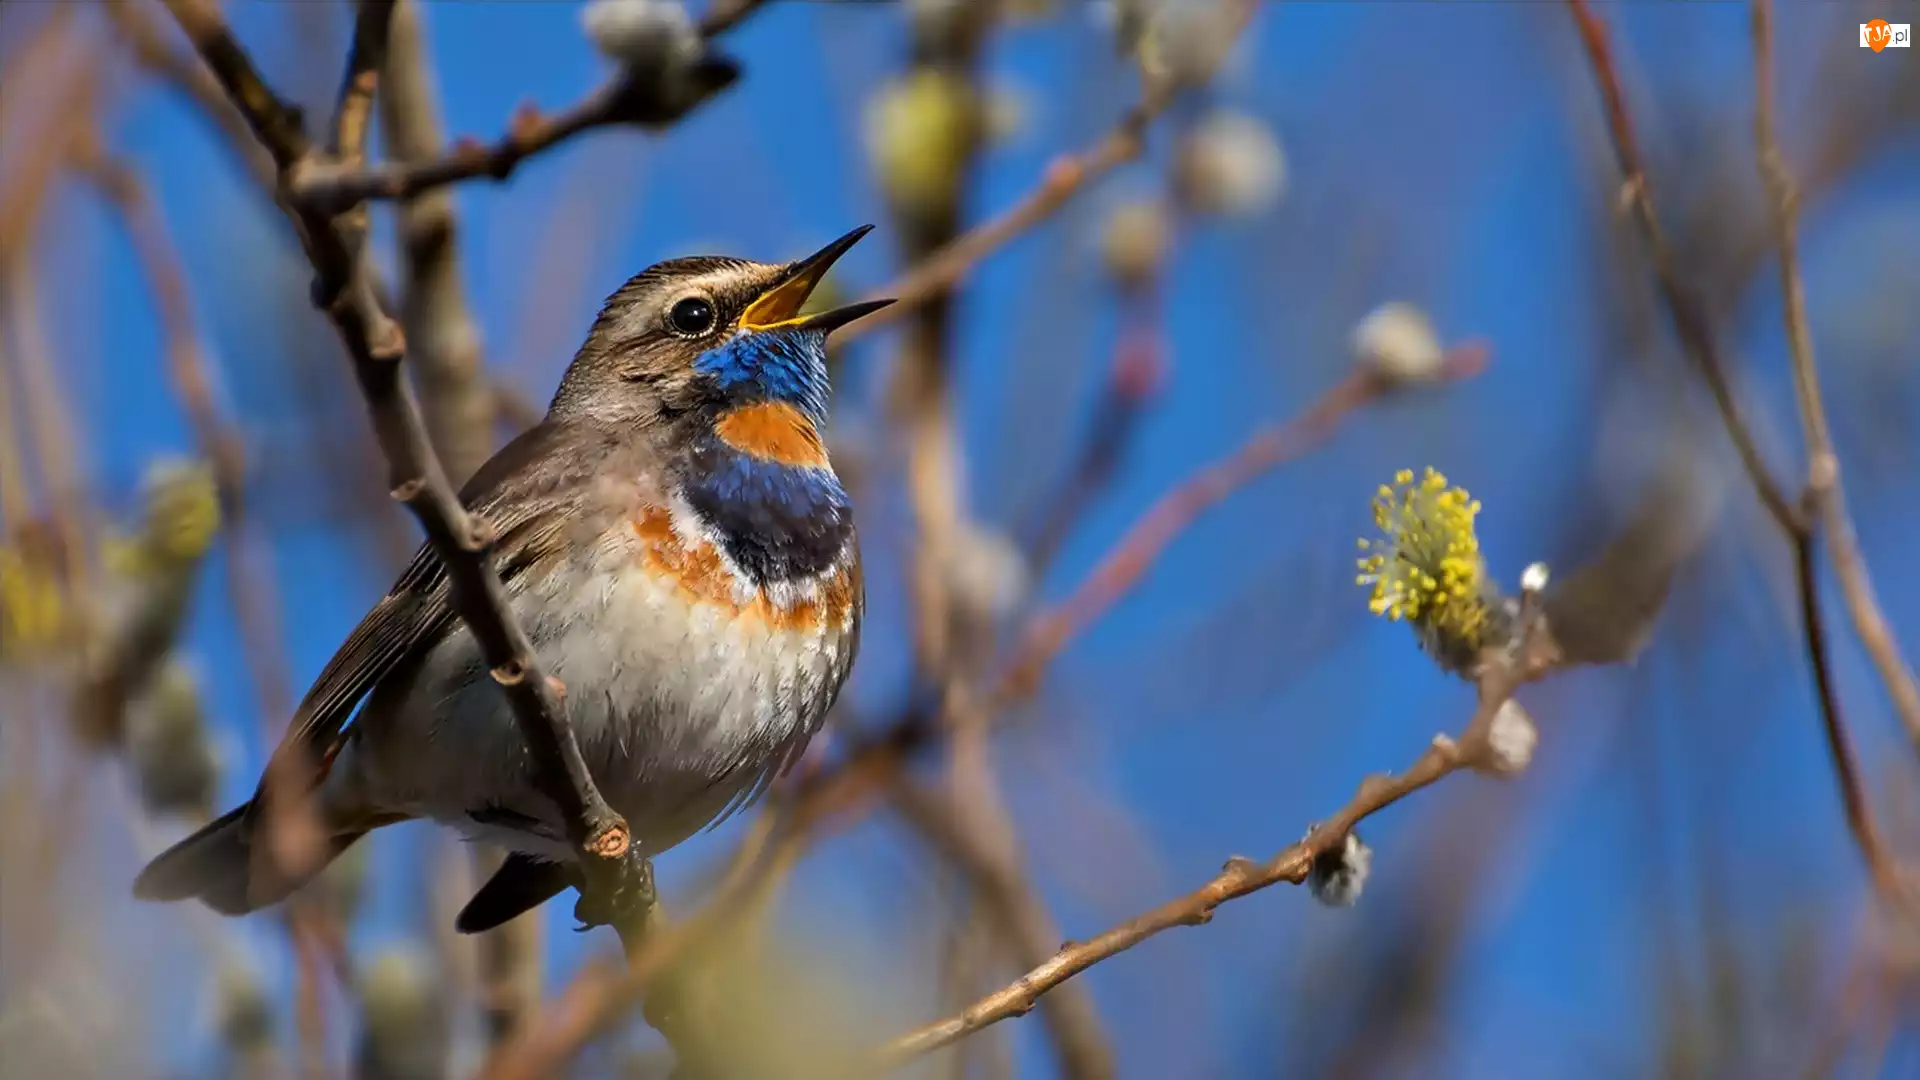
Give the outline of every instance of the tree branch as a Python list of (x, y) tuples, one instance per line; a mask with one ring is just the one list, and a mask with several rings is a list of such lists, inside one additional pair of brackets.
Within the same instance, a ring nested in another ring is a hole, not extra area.
[[(1155, 502), (1097, 564), (1094, 570), (1063, 600), (1037, 613), (1028, 623), (1002, 681), (1002, 693), (1024, 695), (1035, 690), (1040, 675), (1064, 647), (1137, 584), (1167, 547), (1205, 512), (1253, 480), (1321, 445), (1350, 413), (1382, 397), (1393, 387), (1368, 369), (1356, 368), (1294, 419), (1261, 428), (1227, 456), (1200, 469)], [(1484, 351), (1477, 347), (1459, 347), (1448, 353), (1440, 378), (1453, 382), (1477, 374), (1485, 365)]]
[(1005, 1019), (1024, 1015), (1045, 995), (1083, 971), (1171, 928), (1206, 924), (1219, 905), (1281, 883), (1300, 884), (1308, 879), (1316, 860), (1333, 852), (1359, 823), (1371, 815), (1463, 769), (1486, 767), (1489, 757), (1488, 735), (1496, 714), (1519, 686), (1548, 674), (1559, 660), (1550, 635), (1541, 621), (1530, 618), (1512, 653), (1496, 652), (1486, 658), (1477, 683), (1479, 704), (1458, 741), (1440, 734), (1414, 763), (1400, 776), (1376, 775), (1363, 780), (1352, 799), (1330, 818), (1312, 827), (1304, 838), (1261, 864), (1241, 857), (1230, 858), (1221, 872), (1197, 889), (1084, 941), (1070, 942), (1020, 978), (981, 999), (959, 1013), (904, 1034), (885, 1045), (877, 1054), (878, 1065), (889, 1070)]
[[(1810, 462), (1808, 487), (1800, 505), (1790, 504), (1762, 462), (1743, 413), (1736, 402), (1703, 308), (1679, 280), (1655, 210), (1603, 23), (1584, 0), (1567, 0), (1601, 94), (1618, 163), (1626, 179), (1624, 195), (1640, 225), (1664, 300), (1685, 350), (1710, 387), (1727, 431), (1737, 447), (1750, 480), (1769, 513), (1794, 550), (1803, 635), (1819, 701), (1821, 717), (1851, 837), (1863, 856), (1876, 889), (1894, 906), (1910, 911), (1912, 900), (1875, 824), (1832, 680), (1828, 646), (1811, 559), (1813, 510), (1823, 497), (1821, 489), (1838, 470), (1830, 451)], [(1761, 84), (1765, 87), (1772, 81), (1769, 67)]]
[(266, 573), (258, 537), (247, 514), (245, 449), (241, 433), (223, 414), (215, 398), (210, 363), (196, 325), (184, 270), (165, 223), (139, 175), (89, 142), (79, 156), (79, 165), (120, 214), (154, 299), (165, 342), (164, 351), (169, 378), (211, 470), (221, 505), (221, 527), (227, 538), (227, 587), (241, 633), (241, 647), (255, 686), (262, 722), (285, 714), (292, 700), (290, 679), (281, 650), (283, 642), (281, 609), (272, 575)]
[[(624, 69), (578, 102), (550, 115), (528, 104), (514, 114), (504, 135), (490, 145), (465, 137), (438, 156), (368, 165), (352, 159), (313, 163), (291, 180), (291, 196), (320, 213), (336, 213), (367, 200), (411, 198), (451, 183), (480, 178), (504, 180), (527, 159), (594, 128), (628, 125), (659, 127), (678, 119), (706, 97), (730, 84), (738, 73), (730, 61), (709, 55), (696, 61), (690, 74)], [(699, 25), (703, 41), (731, 28), (760, 6), (762, 0), (734, 0), (719, 6)], [(689, 79), (686, 87), (668, 86), (667, 79)]]
[[(485, 523), (470, 517), (451, 487), (428, 440), (417, 405), (400, 373), (405, 339), (381, 307), (355, 253), (333, 220), (292, 198), (282, 199), (316, 271), (314, 300), (334, 324), (350, 357), (390, 473), (391, 491), (414, 515), (446, 568), (451, 602), (478, 642), (534, 756), (543, 792), (557, 803), (588, 872), (626, 855), (630, 839), (626, 823), (607, 806), (594, 784), (562, 708), (559, 688), (543, 674), (490, 561), (493, 536)], [(312, 159), (313, 149), (298, 112), (269, 88), (214, 6), (202, 0), (166, 0), (168, 7), (275, 162), (284, 196), (290, 175)], [(361, 20), (381, 17), (369, 11), (385, 4), (372, 0), (361, 7)]]
[(1147, 128), (1171, 100), (1165, 95), (1155, 94), (1128, 110), (1114, 127), (1092, 146), (1077, 153), (1063, 154), (1049, 163), (1033, 189), (1007, 210), (956, 237), (916, 262), (906, 273), (871, 296), (893, 298), (896, 303), (845, 327), (838, 336), (844, 341), (891, 323), (952, 288), (974, 267), (1002, 247), (1050, 217), (1081, 191), (1142, 153)]
[(1623, 178), (1622, 203), (1631, 210), (1645, 241), (1660, 291), (1683, 347), (1708, 386), (1725, 427), (1764, 506), (1782, 530), (1791, 533), (1801, 528), (1797, 508), (1772, 476), (1758, 448), (1723, 362), (1712, 326), (1697, 296), (1681, 281), (1667, 238), (1655, 213), (1646, 172), (1611, 53), (1605, 26), (1583, 0), (1567, 0), (1599, 87), (1611, 139)]
[(1769, 0), (1751, 0), (1752, 28), (1756, 70), (1756, 137), (1760, 169), (1768, 191), (1770, 215), (1778, 247), (1783, 308), (1797, 400), (1808, 447), (1808, 488), (1810, 512), (1822, 522), (1826, 546), (1857, 634), (1879, 672), (1911, 741), (1920, 749), (1920, 684), (1903, 658), (1880, 605), (1849, 514), (1816, 369), (1799, 264), (1796, 230), (1798, 194), (1778, 145), (1773, 103), (1772, 20)]

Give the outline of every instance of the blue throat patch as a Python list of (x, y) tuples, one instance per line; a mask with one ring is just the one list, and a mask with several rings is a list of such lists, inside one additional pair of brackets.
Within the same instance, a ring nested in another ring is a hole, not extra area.
[[(742, 452), (708, 431), (692, 445), (683, 492), (696, 513), (716, 533), (730, 560), (759, 585), (810, 578), (832, 567), (852, 538), (853, 522), (848, 496), (830, 467), (788, 464)], [(824, 426), (829, 392), (823, 332), (772, 330), (739, 335), (698, 357), (694, 369), (711, 377), (736, 405), (771, 401), (793, 406), (817, 428)]]
[(823, 331), (799, 329), (780, 329), (739, 334), (698, 356), (693, 369), (712, 378), (721, 390), (739, 402), (758, 400), (781, 402), (795, 406), (815, 425), (824, 427), (830, 391), (826, 367), (826, 337)]

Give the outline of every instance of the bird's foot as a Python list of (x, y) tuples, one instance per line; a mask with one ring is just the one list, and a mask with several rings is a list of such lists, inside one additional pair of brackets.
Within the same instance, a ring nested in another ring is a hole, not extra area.
[(616, 860), (592, 860), (585, 869), (573, 915), (579, 923), (575, 931), (582, 932), (600, 926), (614, 926), (624, 940), (643, 931), (658, 901), (652, 864), (636, 847), (630, 847), (624, 856)]

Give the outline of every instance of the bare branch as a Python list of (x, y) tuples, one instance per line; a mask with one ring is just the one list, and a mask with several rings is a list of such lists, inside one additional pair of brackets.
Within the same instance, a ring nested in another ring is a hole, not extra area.
[[(537, 763), (543, 791), (562, 809), (571, 839), (589, 870), (624, 856), (630, 842), (627, 826), (599, 795), (562, 708), (558, 689), (541, 671), (523, 629), (514, 618), (490, 557), (493, 537), (483, 522), (470, 518), (448, 482), (428, 439), (415, 401), (400, 373), (405, 339), (381, 306), (346, 237), (331, 219), (287, 199), (288, 208), (316, 271), (315, 300), (336, 327), (351, 359), (380, 444), (390, 466), (391, 490), (415, 515), (447, 570), (452, 605), (473, 633), (507, 698)], [(216, 9), (204, 0), (166, 0), (171, 12), (276, 162), (284, 189), (289, 175), (310, 160), (313, 150), (297, 111), (273, 94)]]
[(1165, 96), (1152, 96), (1128, 111), (1115, 126), (1094, 145), (1082, 151), (1057, 157), (1047, 166), (1034, 188), (1006, 211), (960, 235), (918, 261), (902, 276), (872, 295), (895, 298), (896, 303), (845, 327), (839, 335), (843, 341), (890, 323), (949, 290), (985, 258), (1051, 216), (1085, 188), (1142, 153), (1147, 127), (1169, 102)]
[(1826, 546), (1856, 631), (1879, 672), (1911, 741), (1920, 749), (1920, 684), (1901, 654), (1879, 602), (1849, 514), (1816, 369), (1799, 264), (1796, 230), (1798, 192), (1779, 148), (1774, 120), (1771, 4), (1766, 0), (1752, 0), (1752, 26), (1756, 71), (1756, 135), (1760, 169), (1766, 184), (1779, 259), (1783, 306), (1797, 399), (1808, 446), (1808, 491), (1811, 512), (1822, 522)]
[[(1696, 297), (1679, 280), (1652, 202), (1641, 159), (1603, 23), (1584, 0), (1567, 0), (1601, 93), (1616, 156), (1626, 182), (1625, 197), (1642, 229), (1664, 300), (1686, 352), (1712, 390), (1724, 425), (1737, 447), (1753, 487), (1794, 550), (1803, 635), (1849, 830), (1881, 895), (1897, 907), (1910, 911), (1913, 900), (1875, 825), (1832, 680), (1828, 645), (1811, 558), (1812, 517), (1829, 477), (1837, 479), (1837, 466), (1829, 448), (1823, 457), (1816, 451), (1809, 468), (1809, 485), (1800, 505), (1790, 504), (1760, 458), (1743, 413), (1736, 402), (1706, 316)], [(1782, 260), (1790, 292), (1797, 294), (1797, 261)], [(1764, 101), (1770, 97), (1770, 60), (1760, 81)], [(1756, 42), (1764, 44), (1765, 30), (1756, 26)], [(1812, 375), (1809, 348), (1806, 376)]]
[(1042, 997), (1076, 975), (1168, 929), (1205, 924), (1219, 905), (1281, 883), (1300, 884), (1307, 879), (1317, 859), (1333, 851), (1363, 819), (1461, 770), (1486, 767), (1490, 754), (1487, 737), (1495, 716), (1519, 686), (1550, 673), (1558, 659), (1549, 636), (1537, 620), (1527, 620), (1522, 638), (1512, 652), (1489, 656), (1478, 680), (1479, 704), (1458, 741), (1440, 734), (1403, 774), (1368, 776), (1343, 808), (1263, 864), (1239, 857), (1229, 859), (1220, 873), (1195, 890), (1083, 941), (1069, 942), (1043, 963), (957, 1014), (902, 1035), (884, 1046), (877, 1055), (879, 1066), (891, 1069), (1003, 1020), (1026, 1014)]
[[(1225, 458), (1203, 467), (1154, 503), (1067, 598), (1036, 614), (1029, 622), (1002, 682), (1002, 692), (1021, 696), (1034, 690), (1040, 675), (1065, 645), (1119, 601), (1146, 573), (1166, 548), (1203, 513), (1253, 480), (1321, 445), (1351, 412), (1380, 398), (1392, 388), (1378, 376), (1358, 367), (1303, 412), (1287, 422), (1263, 427)], [(1461, 348), (1449, 353), (1441, 377), (1449, 381), (1470, 377), (1484, 368), (1485, 354), (1477, 348)]]
[(1710, 390), (1721, 418), (1761, 501), (1782, 530), (1791, 533), (1800, 528), (1798, 510), (1769, 471), (1739, 403), (1709, 319), (1699, 299), (1680, 278), (1667, 238), (1655, 213), (1647, 175), (1612, 57), (1604, 24), (1583, 0), (1567, 0), (1600, 89), (1610, 136), (1623, 177), (1622, 201), (1632, 212), (1645, 241), (1661, 294), (1682, 344)]
[[(291, 195), (318, 213), (335, 213), (370, 199), (406, 199), (448, 184), (481, 177), (504, 181), (524, 160), (595, 128), (629, 125), (659, 127), (672, 123), (707, 97), (729, 85), (739, 74), (732, 62), (712, 54), (699, 58), (685, 75), (624, 69), (580, 101), (549, 116), (526, 104), (511, 118), (506, 132), (490, 146), (469, 138), (458, 140), (445, 154), (417, 160), (365, 165), (357, 159), (315, 163), (291, 179)], [(701, 25), (702, 38), (710, 38), (735, 25), (759, 6), (760, 0), (736, 0), (714, 11)]]
[(270, 194), (274, 186), (274, 167), (269, 156), (253, 139), (246, 121), (228, 99), (218, 81), (192, 55), (182, 54), (163, 36), (144, 3), (132, 1), (99, 5), (102, 11), (124, 39), (139, 65), (184, 92), (215, 122), (256, 182)]
[[(954, 785), (952, 794), (943, 794), (898, 777), (891, 794), (903, 817), (962, 875), (997, 932), (995, 936), (1013, 963), (1026, 968), (1044, 962), (1062, 938), (1056, 923), (1021, 864), (1016, 838), (997, 787), (982, 791)], [(1058, 996), (1041, 1015), (1051, 1039), (1074, 1075), (1115, 1076), (1114, 1053), (1090, 995), (1075, 993)]]
[(273, 576), (266, 572), (265, 556), (247, 513), (245, 448), (240, 431), (225, 417), (215, 397), (209, 359), (195, 321), (186, 275), (163, 218), (137, 172), (104, 156), (96, 146), (87, 145), (79, 163), (121, 215), (157, 308), (165, 343), (165, 355), (169, 378), (211, 469), (221, 505), (221, 527), (227, 538), (227, 587), (241, 633), (241, 647), (254, 683), (263, 725), (285, 715), (292, 702), (291, 683), (284, 659), (281, 609)]

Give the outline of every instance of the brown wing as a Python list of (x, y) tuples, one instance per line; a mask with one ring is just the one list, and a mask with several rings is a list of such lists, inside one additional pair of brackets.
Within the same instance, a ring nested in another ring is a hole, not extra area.
[[(428, 647), (455, 618), (449, 597), (444, 567), (429, 546), (422, 545), (393, 586), (345, 640), (316, 679), (291, 720), (279, 752), (297, 746), (317, 760), (327, 759), (359, 701), (384, 677)], [(511, 593), (514, 580), (555, 548), (574, 497), (582, 488), (579, 461), (588, 455), (566, 453), (567, 444), (579, 438), (565, 427), (543, 423), (518, 436), (487, 462), (461, 491), (462, 504), (487, 519), (499, 536), (495, 549), (495, 567)]]

